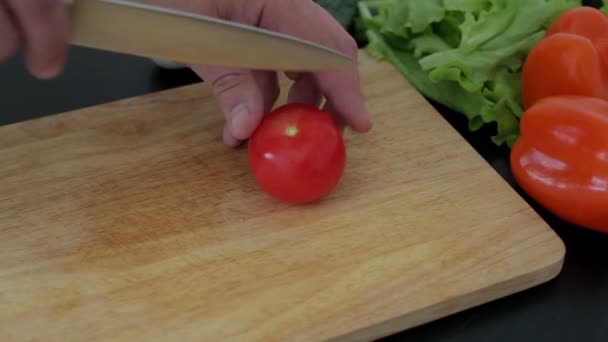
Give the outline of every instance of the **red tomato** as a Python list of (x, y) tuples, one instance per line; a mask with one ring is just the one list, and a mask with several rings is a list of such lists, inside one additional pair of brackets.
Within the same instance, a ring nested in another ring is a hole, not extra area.
[(330, 193), (338, 183), (344, 171), (346, 158), (345, 145), (340, 131), (331, 116), (315, 107), (303, 104), (289, 104), (278, 108), (266, 116), (249, 140), (249, 161), (251, 170), (256, 181), (265, 192), (278, 199), (286, 202), (299, 204), (317, 201)]

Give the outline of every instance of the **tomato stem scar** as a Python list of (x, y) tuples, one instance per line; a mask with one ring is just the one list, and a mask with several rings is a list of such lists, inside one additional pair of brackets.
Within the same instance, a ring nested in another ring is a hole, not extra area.
[(286, 135), (290, 137), (294, 137), (298, 132), (298, 128), (294, 126), (288, 126), (285, 130)]

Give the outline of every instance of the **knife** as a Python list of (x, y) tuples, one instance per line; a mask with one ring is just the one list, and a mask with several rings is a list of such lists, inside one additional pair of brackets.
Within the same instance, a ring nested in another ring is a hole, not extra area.
[(70, 10), (72, 34), (72, 44), (80, 46), (188, 64), (201, 64), (252, 69), (287, 71), (309, 71), (347, 67), (356, 64), (353, 59), (335, 50), (295, 37), (255, 27), (203, 15), (184, 12), (162, 7), (120, 0), (77, 0), (66, 2)]

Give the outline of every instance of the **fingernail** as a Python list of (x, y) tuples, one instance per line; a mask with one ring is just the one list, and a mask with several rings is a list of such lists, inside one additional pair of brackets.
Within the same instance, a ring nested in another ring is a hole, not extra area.
[(243, 104), (239, 104), (232, 109), (231, 116), (231, 123), (230, 125), (232, 133), (235, 138), (243, 140), (247, 139), (247, 133), (245, 132), (247, 127), (247, 122), (249, 118), (249, 110), (247, 106)]
[(55, 64), (39, 64), (35, 67), (35, 73), (38, 78), (43, 79), (50, 79), (55, 77), (59, 74), (61, 69), (61, 65)]

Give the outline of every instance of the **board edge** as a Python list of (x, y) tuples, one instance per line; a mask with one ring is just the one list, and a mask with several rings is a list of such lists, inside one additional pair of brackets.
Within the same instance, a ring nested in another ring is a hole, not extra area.
[[(450, 298), (440, 303), (431, 305), (408, 313), (404, 316), (397, 317), (360, 329), (338, 336), (327, 339), (325, 342), (365, 342), (372, 341), (398, 334), (405, 333), (410, 330), (491, 303), (535, 288), (557, 279), (562, 272), (567, 251), (563, 240), (549, 227), (553, 242), (558, 245), (551, 262), (516, 277), (499, 282), (464, 295)], [(452, 308), (448, 310), (442, 310), (443, 314), (438, 316), (429, 314), (443, 306)], [(421, 319), (414, 320), (410, 317), (425, 317)]]

